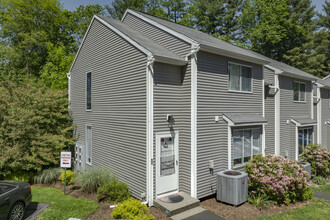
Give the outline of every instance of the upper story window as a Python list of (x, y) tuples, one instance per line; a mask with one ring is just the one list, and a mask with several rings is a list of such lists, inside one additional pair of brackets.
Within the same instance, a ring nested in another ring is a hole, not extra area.
[(250, 67), (237, 64), (233, 63), (229, 63), (229, 91), (249, 92), (252, 92), (252, 68)]
[(91, 110), (91, 84), (91, 72), (87, 73), (87, 78), (86, 83), (87, 81), (86, 90), (86, 110)]
[(294, 82), (293, 84), (294, 98), (293, 96), (294, 100), (294, 101), (303, 102), (307, 101), (306, 100), (306, 87), (305, 83), (298, 82)]

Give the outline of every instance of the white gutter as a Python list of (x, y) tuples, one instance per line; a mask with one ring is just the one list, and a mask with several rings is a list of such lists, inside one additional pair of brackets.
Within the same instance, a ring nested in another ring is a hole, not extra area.
[(320, 99), (321, 97), (321, 89), (318, 85), (317, 90), (317, 121), (317, 142), (318, 144), (322, 144), (322, 114), (321, 116), (322, 112), (322, 103)]

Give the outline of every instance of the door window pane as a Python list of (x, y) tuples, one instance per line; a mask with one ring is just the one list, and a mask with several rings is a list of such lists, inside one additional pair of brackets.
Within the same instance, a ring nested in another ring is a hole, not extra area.
[(252, 72), (251, 68), (243, 66), (242, 67), (242, 91), (251, 91), (251, 78)]
[(245, 130), (244, 133), (244, 163), (249, 161), (251, 157), (251, 130)]
[(230, 62), (229, 67), (229, 76), (230, 86), (230, 90), (236, 90), (234, 91), (240, 90), (240, 67), (239, 65), (231, 64)]
[(171, 175), (175, 173), (175, 156), (174, 141), (172, 137), (169, 137), (165, 138), (161, 138), (160, 161), (160, 176), (162, 176)]

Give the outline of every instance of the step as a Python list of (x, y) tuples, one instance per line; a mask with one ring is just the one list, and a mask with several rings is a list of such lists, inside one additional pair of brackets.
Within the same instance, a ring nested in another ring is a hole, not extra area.
[(199, 206), (194, 208), (193, 208), (180, 213), (175, 215), (171, 216), (172, 220), (180, 220), (188, 218), (194, 215), (196, 215), (204, 211), (205, 211), (205, 209)]
[(188, 210), (199, 206), (200, 202), (198, 199), (190, 197), (191, 196), (187, 194), (182, 192), (177, 193), (183, 197), (184, 197), (183, 201), (176, 203), (166, 203), (159, 200), (158, 199), (154, 201), (154, 206), (159, 209), (163, 212), (167, 214), (169, 216), (177, 215), (178, 214)]

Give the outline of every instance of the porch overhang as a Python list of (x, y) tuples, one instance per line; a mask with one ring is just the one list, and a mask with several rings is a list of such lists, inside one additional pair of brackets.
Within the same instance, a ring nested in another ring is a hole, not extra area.
[(293, 122), (296, 126), (301, 127), (312, 126), (317, 125), (317, 121), (307, 116), (304, 116), (300, 117), (291, 117), (291, 122)]
[(246, 126), (252, 126), (263, 125), (267, 124), (267, 120), (260, 114), (254, 113), (224, 113), (223, 115), (223, 119), (227, 122), (229, 126), (233, 127)]

